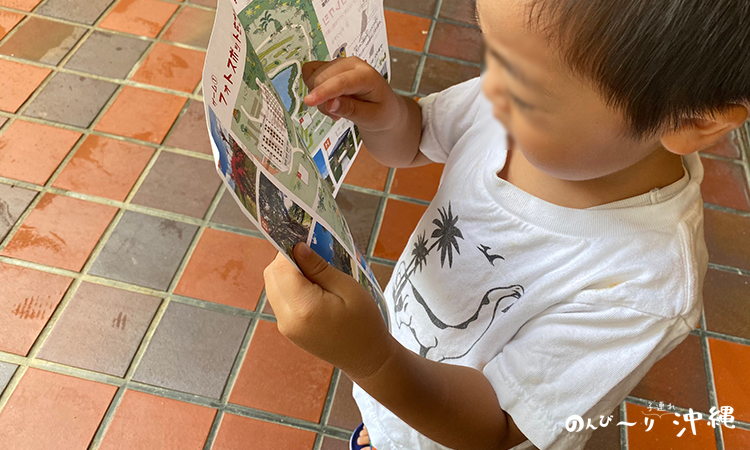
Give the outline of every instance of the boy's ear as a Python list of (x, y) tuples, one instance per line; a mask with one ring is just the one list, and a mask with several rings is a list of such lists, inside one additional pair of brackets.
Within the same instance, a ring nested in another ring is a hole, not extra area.
[(748, 119), (748, 106), (733, 104), (728, 106), (720, 112), (691, 120), (677, 130), (669, 132), (661, 137), (661, 143), (670, 152), (681, 155), (687, 155), (710, 147), (726, 134), (741, 126)]

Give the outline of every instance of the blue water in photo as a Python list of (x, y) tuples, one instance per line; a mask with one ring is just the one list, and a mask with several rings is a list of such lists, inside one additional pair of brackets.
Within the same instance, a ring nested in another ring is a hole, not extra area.
[(333, 264), (334, 256), (334, 246), (332, 234), (323, 227), (320, 223), (316, 223), (316, 225), (310, 247), (330, 264)]
[[(227, 147), (229, 144), (222, 139), (221, 129), (222, 130), (217, 117), (211, 108), (209, 108), (210, 126), (211, 137), (218, 150), (219, 156), (219, 166), (222, 172), (228, 179), (231, 188), (234, 189), (234, 181), (232, 178), (231, 164), (228, 153)], [(228, 138), (226, 131), (224, 129), (224, 135)]]
[(292, 100), (289, 94), (289, 82), (292, 72), (293, 65), (289, 66), (277, 74), (271, 81), (279, 95), (287, 111), (290, 111), (292, 106)]
[(322, 150), (316, 153), (313, 157), (315, 163), (323, 179), (328, 176), (328, 171), (325, 160), (325, 157)]

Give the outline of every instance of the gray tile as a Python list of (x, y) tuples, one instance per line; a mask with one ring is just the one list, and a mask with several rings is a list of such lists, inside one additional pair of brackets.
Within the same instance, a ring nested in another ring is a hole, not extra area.
[(402, 90), (411, 93), (418, 66), (420, 60), (420, 56), (401, 51), (391, 47), (390, 52), (392, 64), (392, 70), (393, 74), (391, 84), (393, 88)]
[(201, 101), (191, 101), (185, 113), (179, 118), (166, 143), (167, 146), (175, 147), (194, 151), (200, 153), (212, 155), (205, 114), (204, 105)]
[(371, 237), (378, 208), (382, 198), (373, 195), (361, 193), (346, 189), (341, 189), (336, 197), (336, 201), (349, 226), (353, 238), (360, 251), (366, 252)]
[(126, 211), (117, 225), (113, 233), (91, 268), (89, 274), (113, 279), (156, 289), (167, 290), (197, 230), (195, 226), (130, 211)]
[(147, 48), (150, 42), (135, 38), (103, 32), (98, 30), (91, 34), (66, 64), (65, 68), (112, 78), (125, 78)]
[(211, 218), (212, 222), (250, 230), (258, 230), (247, 217), (243, 213), (239, 205), (231, 194), (223, 187), (224, 192), (221, 199)]
[(90, 25), (94, 23), (114, 0), (48, 0), (34, 12), (47, 16), (83, 23)]
[(471, 79), (480, 75), (481, 69), (478, 67), (450, 61), (441, 60), (427, 56), (422, 74), (418, 91), (420, 95), (425, 96), (434, 92), (438, 92), (458, 83)]
[(325, 437), (321, 446), (321, 450), (349, 450), (350, 447), (347, 441), (337, 439), (329, 437)]
[(57, 65), (85, 33), (87, 29), (36, 17), (29, 17), (0, 48), (0, 53), (2, 54), (49, 64)]
[(161, 153), (143, 183), (134, 197), (132, 203), (199, 218), (203, 218), (214, 197), (221, 182), (212, 161), (205, 160), (165, 151)]
[[(392, 8), (396, 9), (424, 15), (433, 16), (436, 8), (437, 0), (411, 0), (407, 1), (399, 0), (385, 0), (384, 5), (387, 8)], [(469, 1), (463, 0), (467, 3)]]
[(92, 283), (82, 283), (59, 319), (37, 357), (46, 360), (122, 377), (124, 376), (162, 299)]
[(36, 117), (83, 128), (87, 128), (93, 121), (104, 106), (114, 93), (117, 88), (116, 84), (72, 74), (62, 73), (57, 73), (28, 107), (24, 115), (31, 117)]
[(14, 373), (18, 366), (16, 365), (4, 362), (0, 362), (0, 393), (1, 395)]
[(36, 192), (17, 187), (0, 184), (0, 241), (3, 239), (36, 195)]
[(341, 373), (339, 379), (335, 394), (333, 403), (328, 422), (329, 425), (333, 425), (348, 430), (353, 431), (362, 421), (361, 415), (356, 403), (353, 398), (352, 394), (353, 382), (343, 373)]
[(137, 381), (153, 385), (214, 398), (220, 398), (249, 323), (249, 318), (234, 316), (188, 305), (172, 302), (167, 308), (133, 379)]

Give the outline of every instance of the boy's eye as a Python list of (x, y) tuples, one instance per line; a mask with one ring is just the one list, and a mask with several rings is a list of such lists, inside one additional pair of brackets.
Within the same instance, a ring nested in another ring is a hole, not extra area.
[(510, 96), (513, 102), (517, 104), (520, 108), (529, 110), (533, 110), (534, 108), (533, 106), (521, 100), (515, 96), (511, 94), (510, 95)]

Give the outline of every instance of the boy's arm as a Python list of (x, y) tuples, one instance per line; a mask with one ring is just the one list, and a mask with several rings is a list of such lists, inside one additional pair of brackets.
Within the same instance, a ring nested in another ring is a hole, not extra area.
[(433, 440), (456, 450), (507, 450), (523, 442), (527, 439), (516, 426), (511, 417), (504, 412), (499, 405), (495, 391), (487, 378), (479, 371), (469, 367), (439, 363), (419, 356), (397, 343), (394, 338), (391, 344), (393, 349), (385, 364), (374, 374), (363, 378), (351, 377), (353, 381), (384, 406), (416, 430)]
[(317, 106), (321, 112), (335, 119), (344, 118), (352, 120), (359, 128), (365, 146), (375, 159), (386, 166), (398, 168), (421, 166), (433, 162), (419, 151), (422, 128), (422, 114), (420, 105), (412, 98), (397, 95), (383, 77), (371, 66), (357, 57), (343, 57), (330, 62), (318, 61), (309, 62), (302, 66), (303, 80), (311, 90), (304, 100), (308, 106)]

